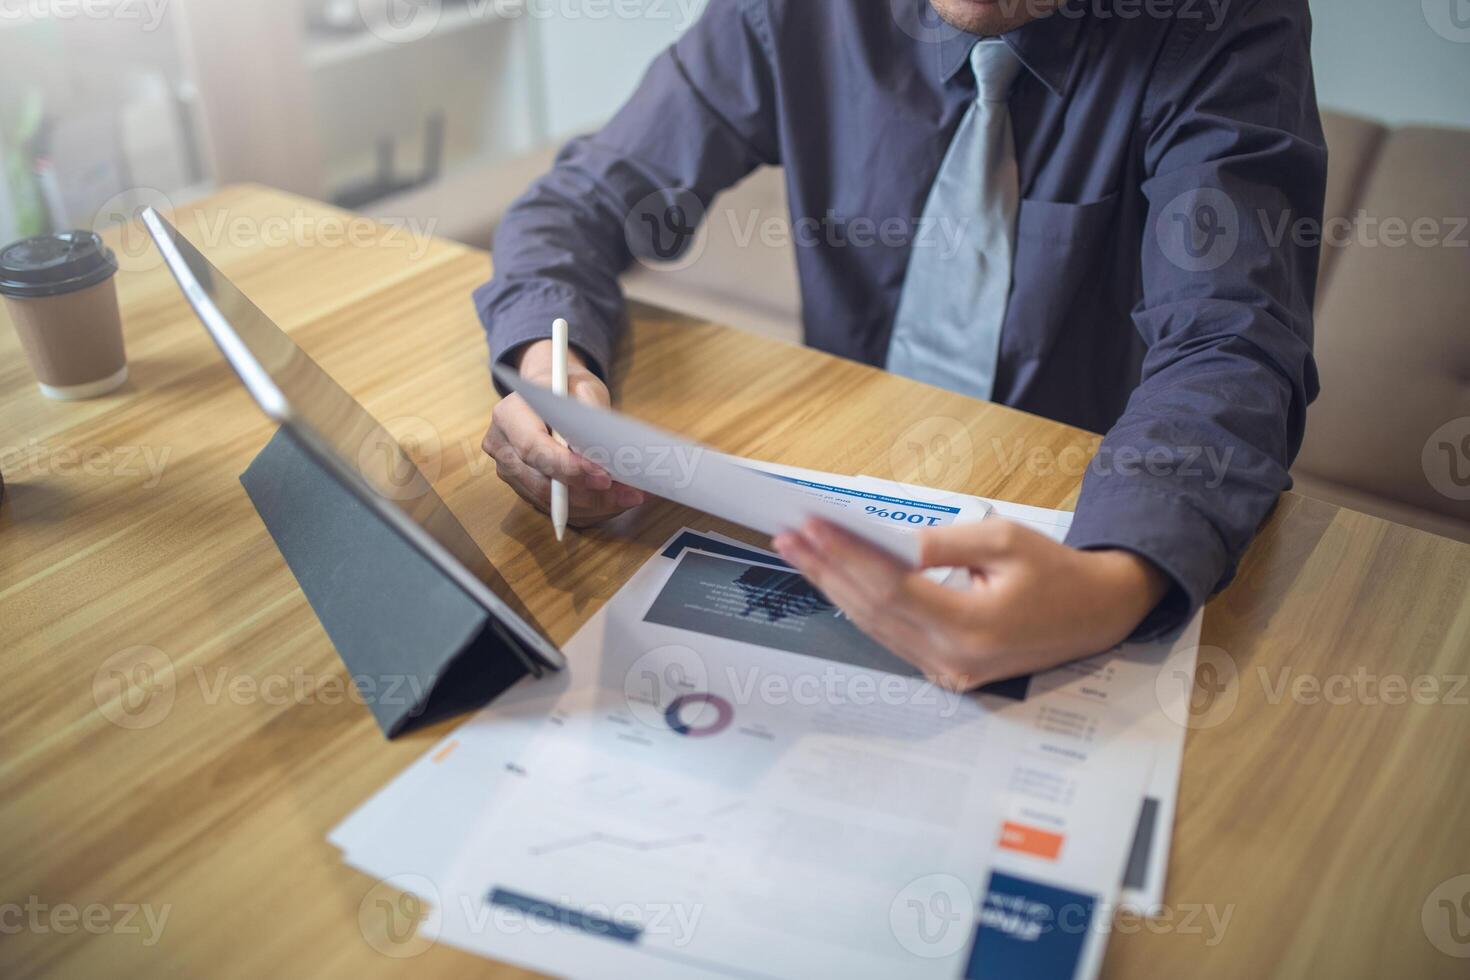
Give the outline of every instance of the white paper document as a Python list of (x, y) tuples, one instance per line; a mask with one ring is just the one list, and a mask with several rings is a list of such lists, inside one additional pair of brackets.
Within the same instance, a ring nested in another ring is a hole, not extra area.
[[(1095, 976), (1159, 752), (1154, 673), (1170, 650), (1130, 658), (1123, 650), (969, 697), (943, 692), (859, 632), (775, 556), (719, 535), (686, 531), (676, 536), (567, 644), (569, 672), (520, 685), (466, 723), (332, 833), (349, 863), (423, 897), (434, 912), (422, 928), (441, 942), (569, 976)], [(932, 498), (883, 481), (829, 477), (816, 483), (917, 502)], [(1058, 521), (1053, 512), (1036, 511), (1033, 522)]]
[[(1140, 673), (1136, 682), (1141, 688), (1152, 682), (1156, 703), (1146, 711), (1154, 759), (1148, 790), (1139, 817), (1137, 832), (1125, 873), (1120, 905), (1139, 914), (1152, 915), (1161, 910), (1176, 807), (1186, 729), (1179, 721), (1188, 717), (1203, 619), (1201, 612), (1175, 639), (1163, 644), (1128, 644), (1106, 656)], [(992, 514), (1027, 526), (1058, 541), (1064, 541), (1074, 516), (1070, 513), (989, 499)], [(887, 482), (864, 476), (860, 479), (880, 485)], [(1064, 667), (1050, 673), (1064, 673), (1074, 668)], [(901, 492), (901, 485), (893, 485), (894, 492)]]
[[(886, 698), (870, 672), (644, 624), (615, 612), (574, 644), (581, 669), (518, 764), (523, 770), (456, 863), (443, 900), (443, 939), (470, 949), (572, 974), (642, 976), (661, 961), (690, 973), (787, 977), (927, 975), (952, 978), (960, 969), (912, 957), (889, 927), (890, 908), (910, 882), (943, 871), (975, 895), (982, 886), (997, 825), (1002, 761), (1010, 755), (983, 711), (944, 698), (921, 682), (889, 677)], [(485, 928), (487, 917), (519, 911), (558, 927), (550, 937), (529, 930)], [(851, 705), (840, 692), (872, 689)], [(688, 550), (678, 563), (711, 556)]]
[[(852, 486), (842, 492), (758, 471), (728, 456), (623, 415), (555, 395), (550, 390), (524, 380), (510, 370), (496, 366), (495, 375), (501, 384), (516, 391), (572, 448), (608, 471), (619, 482), (772, 536), (796, 528), (809, 517), (822, 517), (913, 566), (919, 558), (913, 530), (954, 517), (939, 507), (906, 506), (916, 502), (867, 499), (854, 495)], [(985, 507), (971, 498), (972, 506)]]

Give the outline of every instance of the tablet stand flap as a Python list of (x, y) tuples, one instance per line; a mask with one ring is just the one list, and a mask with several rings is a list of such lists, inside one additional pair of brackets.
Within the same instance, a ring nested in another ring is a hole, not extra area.
[(528, 672), (522, 661), (501, 637), (489, 613), (306, 453), (284, 428), (279, 430), (240, 478), (252, 502), (386, 737), (478, 707), (498, 696)]

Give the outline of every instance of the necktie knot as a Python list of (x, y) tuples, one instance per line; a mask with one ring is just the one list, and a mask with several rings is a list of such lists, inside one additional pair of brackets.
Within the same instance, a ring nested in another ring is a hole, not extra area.
[(982, 102), (1003, 102), (1008, 101), (1012, 87), (1022, 67), (1021, 61), (1008, 44), (1000, 39), (978, 41), (972, 50), (970, 58), (977, 85), (977, 99)]

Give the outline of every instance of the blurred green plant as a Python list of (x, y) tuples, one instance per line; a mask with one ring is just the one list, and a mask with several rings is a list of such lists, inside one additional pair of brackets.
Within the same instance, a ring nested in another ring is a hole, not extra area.
[(0, 176), (6, 185), (0, 192), (10, 203), (9, 228), (0, 228), (0, 234), (8, 238), (20, 238), (45, 233), (48, 225), (47, 212), (34, 175), (33, 162), (34, 147), (44, 119), (42, 100), (39, 90), (31, 89), (0, 104)]

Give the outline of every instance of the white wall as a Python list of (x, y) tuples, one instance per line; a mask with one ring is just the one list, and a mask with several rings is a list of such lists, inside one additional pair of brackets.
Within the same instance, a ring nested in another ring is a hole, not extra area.
[[(1470, 127), (1470, 0), (1310, 0), (1315, 22), (1314, 58), (1322, 106), (1368, 115), (1394, 123), (1417, 122)], [(558, 138), (594, 127), (613, 113), (632, 92), (649, 62), (685, 28), (705, 0), (640, 0), (642, 17), (592, 16), (592, 10), (626, 7), (626, 0), (610, 4), (547, 4), (550, 9), (589, 11), (582, 18), (561, 16), (539, 22), (547, 76), (549, 132)], [(1431, 19), (1440, 29), (1458, 42), (1437, 33)]]
[[(532, 7), (560, 12), (556, 16), (538, 20), (543, 66), (547, 79), (546, 96), (549, 133), (556, 139), (595, 128), (627, 100), (653, 58), (676, 39), (698, 15), (707, 0), (620, 0), (611, 3), (567, 2), (545, 3)], [(620, 16), (624, 11), (638, 11), (637, 16)]]
[(1397, 123), (1417, 122), (1470, 128), (1470, 0), (1310, 0), (1315, 22), (1314, 55), (1320, 101), (1324, 107), (1349, 111)]

